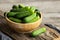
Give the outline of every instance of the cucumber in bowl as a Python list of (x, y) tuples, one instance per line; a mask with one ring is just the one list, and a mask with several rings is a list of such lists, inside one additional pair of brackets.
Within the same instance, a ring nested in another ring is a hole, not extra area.
[(39, 10), (36, 11), (36, 8), (32, 6), (28, 6), (20, 5), (17, 6), (15, 5), (14, 4), (12, 8), (7, 14), (8, 19), (9, 19), (14, 22), (19, 23), (30, 23), (35, 22), (40, 19), (40, 13), (38, 12)]

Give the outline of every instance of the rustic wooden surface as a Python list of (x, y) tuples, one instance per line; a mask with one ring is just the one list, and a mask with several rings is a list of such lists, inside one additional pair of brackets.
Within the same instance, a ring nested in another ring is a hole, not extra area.
[[(44, 27), (44, 25), (43, 25), (44, 23), (49, 23), (55, 25), (55, 26), (60, 28), (60, 1), (30, 1), (29, 3), (28, 1), (23, 1), (23, 2), (20, 1), (17, 1), (17, 2), (16, 1), (9, 1), (9, 2), (8, 1), (5, 2), (5, 1), (3, 1), (2, 2), (0, 1), (0, 10), (2, 10), (3, 12), (0, 11), (0, 15), (2, 15), (3, 16), (3, 14), (5, 11), (9, 11), (11, 8), (13, 4), (16, 4), (16, 5), (21, 3), (26, 5), (30, 5), (30, 6), (36, 6), (37, 8), (39, 8), (40, 11), (42, 12), (43, 15), (43, 21), (42, 21), (41, 27), (43, 26)], [(0, 30), (2, 30), (4, 33), (6, 33), (15, 39), (15, 40), (53, 40), (54, 39), (54, 40), (60, 40), (60, 39), (58, 39), (58, 37), (60, 38), (60, 34), (58, 33), (54, 30), (47, 27), (46, 27), (48, 31), (45, 33), (44, 34), (38, 36), (39, 36), (34, 38), (29, 36), (29, 34), (21, 34), (21, 33), (17, 33), (11, 29), (9, 28), (9, 25), (6, 22), (4, 18), (5, 18), (0, 16)], [(51, 36), (48, 33), (49, 33), (50, 31), (52, 31), (57, 34), (56, 35), (58, 35), (58, 37), (56, 38), (56, 37), (52, 37), (53, 39), (51, 39), (51, 37), (48, 37), (45, 34), (48, 34), (48, 36)], [(55, 38), (55, 39), (54, 38)]]
[[(12, 37), (14, 40), (60, 40), (60, 34), (54, 30), (47, 27), (42, 24), (46, 23), (50, 23), (56, 25), (58, 28), (60, 26), (59, 23), (59, 22), (56, 22), (56, 18), (57, 20), (58, 21), (60, 20), (60, 19), (55, 17), (49, 18), (48, 18), (42, 22), (43, 23), (39, 26), (42, 27), (46, 27), (47, 29), (46, 33), (45, 33), (34, 38), (35, 37), (30, 37), (29, 33), (24, 33), (26, 34), (22, 33), (24, 34), (20, 33), (18, 33), (11, 29), (9, 26), (6, 22), (6, 21), (3, 16), (3, 12), (0, 11), (1, 15), (0, 13), (0, 30), (5, 33)], [(56, 34), (57, 36), (56, 37), (52, 35), (48, 34), (50, 33), (48, 32)], [(46, 17), (42, 18), (45, 19), (45, 18)], [(58, 25), (57, 26), (57, 24), (58, 24)], [(46, 37), (46, 35), (47, 35), (47, 36)], [(51, 38), (51, 36), (52, 36), (52, 37)]]
[[(54, 30), (47, 27), (46, 26), (47, 30), (46, 33), (43, 34), (36, 37), (30, 37), (29, 33), (24, 33), (26, 34), (22, 33), (24, 34), (20, 33), (18, 33), (12, 30), (6, 22), (4, 18), (1, 16), (0, 17), (0, 30), (5, 33), (12, 37), (14, 40), (60, 40), (60, 34), (58, 33)], [(54, 36), (49, 34), (49, 32), (54, 33), (58, 36), (56, 37)], [(42, 23), (40, 27), (44, 27), (43, 26), (45, 27)], [(46, 35), (47, 35), (47, 36), (46, 37)], [(52, 37), (51, 38), (51, 36), (52, 36)]]

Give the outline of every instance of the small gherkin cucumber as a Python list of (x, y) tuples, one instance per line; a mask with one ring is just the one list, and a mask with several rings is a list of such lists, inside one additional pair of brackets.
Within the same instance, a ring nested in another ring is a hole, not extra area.
[(24, 18), (24, 21), (27, 22), (31, 21), (32, 19), (36, 17), (36, 13), (33, 13), (33, 14), (29, 16)]
[(36, 8), (32, 6), (31, 8), (30, 6), (30, 10), (33, 12), (34, 12)]
[(20, 18), (31, 15), (31, 14), (33, 14), (28, 11), (23, 11), (25, 12), (19, 12), (16, 14), (16, 18)]
[(26, 7), (23, 8), (31, 13), (35, 13), (31, 10), (31, 7), (30, 6), (26, 6)]
[(33, 14), (34, 13), (30, 8), (30, 6), (27, 6), (23, 8), (27, 11), (28, 11)]
[(8, 15), (6, 16), (10, 17), (14, 16), (18, 13), (12, 12), (8, 12)]
[(29, 23), (31, 23), (36, 21), (40, 19), (39, 15), (38, 17), (37, 15), (36, 17), (29, 21)]
[(43, 27), (43, 28), (38, 29), (32, 32), (31, 35), (32, 36), (34, 37), (40, 35), (45, 32), (46, 32), (46, 28)]
[(24, 8), (20, 8), (18, 9), (11, 9), (10, 12), (23, 12), (27, 10)]
[(11, 9), (10, 12), (18, 12), (23, 11), (23, 8), (19, 8), (21, 9)]
[(30, 6), (26, 6), (25, 9), (30, 9)]
[(9, 18), (10, 20), (18, 23), (23, 22), (21, 20), (16, 18), (10, 17)]

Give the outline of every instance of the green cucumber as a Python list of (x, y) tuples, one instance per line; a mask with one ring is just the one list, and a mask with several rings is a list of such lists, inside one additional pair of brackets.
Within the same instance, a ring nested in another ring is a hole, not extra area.
[(36, 21), (40, 19), (39, 15), (38, 17), (37, 15), (36, 17), (29, 21), (29, 23), (31, 23)]
[(26, 10), (30, 9), (30, 6), (26, 6), (25, 9), (28, 9)]
[(10, 12), (20, 12), (29, 11), (24, 8), (20, 8), (18, 9), (11, 9)]
[(8, 12), (8, 15), (6, 16), (10, 17), (14, 16), (18, 13), (12, 12)]
[(34, 13), (31, 8), (30, 6), (26, 6), (24, 9), (27, 11), (31, 12), (29, 13)]
[(45, 32), (46, 32), (46, 28), (43, 27), (43, 28), (38, 29), (32, 32), (31, 35), (34, 37), (40, 35)]
[(20, 18), (28, 16), (32, 14), (32, 13), (29, 12), (29, 11), (25, 11), (23, 12), (19, 12), (16, 14), (16, 18)]
[(23, 22), (21, 20), (16, 18), (10, 17), (9, 18), (10, 20), (15, 22), (18, 23)]
[(33, 13), (33, 14), (29, 16), (24, 18), (24, 21), (27, 22), (31, 21), (32, 19), (36, 17), (36, 13)]
[(30, 6), (30, 10), (33, 12), (34, 12), (36, 8), (32, 6), (31, 8)]
[(10, 12), (18, 12), (25, 11), (25, 9), (24, 8), (20, 8), (18, 9), (11, 9)]

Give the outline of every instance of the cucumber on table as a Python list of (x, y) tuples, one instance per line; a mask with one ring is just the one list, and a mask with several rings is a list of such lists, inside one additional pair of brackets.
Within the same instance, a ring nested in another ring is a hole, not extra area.
[(36, 13), (33, 13), (33, 14), (29, 16), (24, 18), (24, 21), (27, 22), (31, 21), (32, 19), (36, 17)]
[(10, 17), (9, 18), (9, 19), (15, 22), (19, 23), (23, 22), (21, 20), (16, 18)]
[(43, 27), (43, 28), (38, 29), (32, 32), (31, 35), (32, 36), (34, 37), (40, 35), (45, 32), (46, 32), (46, 28)]

